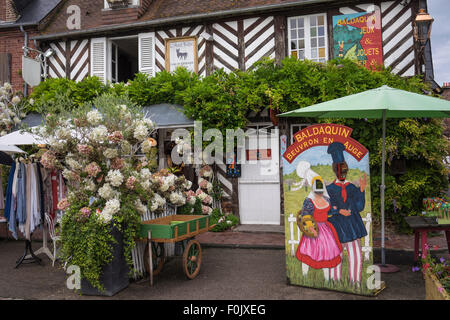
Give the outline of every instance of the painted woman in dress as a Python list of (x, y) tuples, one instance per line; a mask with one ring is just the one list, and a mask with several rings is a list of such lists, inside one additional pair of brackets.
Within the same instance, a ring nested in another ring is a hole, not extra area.
[(304, 201), (299, 220), (304, 231), (300, 240), (296, 255), (297, 259), (302, 262), (302, 272), (304, 277), (306, 277), (310, 267), (323, 270), (325, 280), (328, 281), (329, 279), (336, 280), (334, 276), (334, 268), (341, 263), (341, 257), (342, 247), (335, 229), (332, 224), (327, 221), (329, 215), (336, 213), (337, 209), (331, 207), (329, 197), (323, 179), (308, 167), (304, 175), (311, 187), (311, 192)]

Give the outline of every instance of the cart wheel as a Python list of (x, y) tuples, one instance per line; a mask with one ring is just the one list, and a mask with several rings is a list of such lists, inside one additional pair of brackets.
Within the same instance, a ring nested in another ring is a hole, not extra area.
[(192, 240), (188, 242), (188, 243), (184, 251), (183, 256), (183, 265), (184, 271), (186, 275), (189, 279), (194, 279), (198, 274), (200, 269), (202, 257), (202, 252), (200, 243), (196, 240)]
[[(153, 274), (154, 276), (159, 274), (163, 267), (165, 260), (165, 251), (164, 244), (162, 243), (157, 243), (151, 242), (152, 246), (152, 254), (153, 270)], [(150, 272), (149, 263), (148, 244), (147, 244), (144, 251), (144, 263), (145, 269), (149, 274)]]

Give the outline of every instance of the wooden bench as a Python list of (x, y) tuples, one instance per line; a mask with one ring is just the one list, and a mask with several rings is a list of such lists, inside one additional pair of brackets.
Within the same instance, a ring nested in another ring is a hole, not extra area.
[(419, 256), (419, 243), (421, 239), (422, 255), (427, 255), (427, 232), (445, 231), (446, 238), (449, 252), (450, 254), (450, 224), (439, 224), (434, 217), (413, 216), (409, 217), (405, 217), (405, 220), (408, 224), (414, 231), (415, 235), (414, 252), (414, 261), (417, 261)]

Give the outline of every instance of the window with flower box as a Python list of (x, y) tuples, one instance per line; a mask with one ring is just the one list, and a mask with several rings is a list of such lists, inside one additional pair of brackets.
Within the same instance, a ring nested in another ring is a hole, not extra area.
[(289, 52), (290, 56), (296, 57), (301, 60), (307, 59), (318, 62), (325, 62), (328, 58), (328, 44), (327, 35), (326, 14), (318, 14), (316, 15), (300, 16), (288, 18), (288, 22), (289, 34), (288, 32)]

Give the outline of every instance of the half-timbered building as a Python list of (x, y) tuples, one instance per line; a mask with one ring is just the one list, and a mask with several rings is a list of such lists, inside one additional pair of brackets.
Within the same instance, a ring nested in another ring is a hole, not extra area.
[[(394, 73), (407, 77), (422, 73), (431, 81), (433, 72), (429, 44), (425, 51), (426, 59), (419, 59), (414, 36), (414, 20), (420, 8), (426, 9), (426, 0), (365, 1), (349, 0), (225, 0), (221, 1), (181, 0), (125, 0), (121, 1), (105, 0), (65, 0), (41, 34), (32, 38), (39, 43), (41, 50), (51, 48), (57, 53), (49, 59), (49, 77), (63, 77), (79, 81), (90, 75), (98, 76), (103, 81), (117, 82), (130, 80), (139, 71), (153, 76), (161, 70), (171, 70), (178, 65), (182, 65), (202, 76), (206, 76), (221, 68), (228, 72), (236, 69), (251, 70), (256, 61), (268, 56), (278, 62), (289, 56), (321, 62), (340, 56), (351, 55), (367, 66), (381, 63), (391, 68)], [(239, 214), (242, 224), (282, 224), (280, 205), (279, 144), (279, 135), (267, 130), (275, 127), (268, 111), (264, 109), (263, 113), (251, 115), (249, 128), (253, 129), (247, 145), (255, 145), (257, 149), (271, 150), (265, 154), (276, 166), (267, 167), (261, 158), (261, 165), (243, 165), (240, 178), (227, 178), (224, 166), (218, 166), (218, 176), (225, 192), (232, 200), (234, 214)], [(289, 133), (298, 131), (304, 124), (298, 123), (282, 129)], [(261, 146), (264, 141), (270, 141), (270, 146)]]

